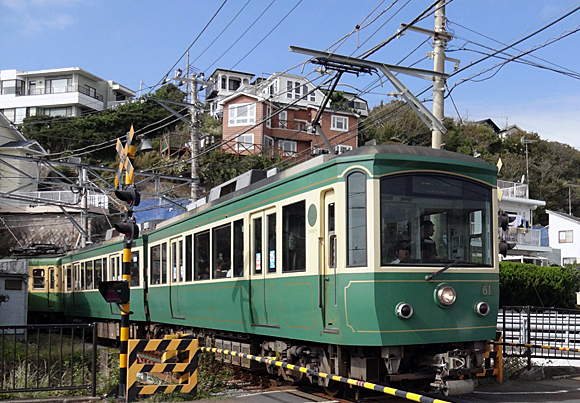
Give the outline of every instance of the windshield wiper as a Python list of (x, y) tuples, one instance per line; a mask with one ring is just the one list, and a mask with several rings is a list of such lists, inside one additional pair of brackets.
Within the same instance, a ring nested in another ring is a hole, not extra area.
[(461, 262), (461, 259), (458, 259), (447, 265), (441, 269), (427, 276), (425, 276), (425, 280), (428, 281), (429, 281), (440, 274), (444, 272), (450, 268), (454, 266), (458, 263)]

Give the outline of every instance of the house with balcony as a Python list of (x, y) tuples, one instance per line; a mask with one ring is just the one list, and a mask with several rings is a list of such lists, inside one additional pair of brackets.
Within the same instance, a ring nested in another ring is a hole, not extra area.
[(0, 70), (0, 111), (12, 122), (17, 124), (21, 123), (25, 117), (38, 115), (59, 116), (80, 116), (87, 113), (96, 112), (111, 108), (135, 98), (135, 92), (113, 81), (108, 81), (77, 67), (36, 71), (6, 70)]
[(536, 226), (534, 226), (532, 213), (539, 207), (544, 207), (547, 202), (540, 200), (530, 199), (528, 185), (523, 183), (498, 180), (497, 186), (502, 195), (499, 204), (499, 208), (508, 214), (511, 221), (506, 234), (506, 241), (510, 243), (515, 243), (515, 247), (508, 251), (506, 258), (500, 255), (500, 259), (506, 261), (512, 261), (542, 265), (559, 264), (559, 251), (550, 247), (547, 229)]
[(221, 118), (223, 114), (223, 105), (221, 101), (237, 92), (242, 85), (248, 86), (255, 75), (250, 73), (232, 70), (221, 69), (217, 68), (210, 76), (207, 81), (213, 82), (205, 88), (205, 100), (209, 107), (210, 113), (214, 118)]
[(548, 210), (546, 210), (549, 216), (549, 235), (550, 245), (561, 249), (561, 260), (558, 264), (563, 265), (568, 264), (572, 264), (580, 262), (580, 218), (565, 213)]
[[(258, 153), (272, 157), (291, 158), (303, 157), (305, 158), (320, 151), (325, 145), (321, 137), (315, 134), (311, 124), (319, 109), (325, 95), (305, 78), (301, 76), (282, 73), (277, 73), (254, 84), (243, 86), (236, 92), (223, 100), (223, 142), (222, 149), (227, 152), (243, 155)], [(358, 123), (358, 114), (349, 110), (334, 110), (326, 107), (320, 119), (321, 128), (337, 153), (345, 152), (357, 147)]]

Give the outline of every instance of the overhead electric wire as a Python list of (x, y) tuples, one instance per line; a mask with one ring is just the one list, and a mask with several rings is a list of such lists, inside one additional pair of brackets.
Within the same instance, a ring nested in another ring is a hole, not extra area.
[(282, 24), (291, 13), (301, 4), (303, 0), (299, 0), (297, 4), (275, 25), (254, 47), (248, 52), (235, 64), (229, 69), (232, 70), (240, 63), (259, 46), (278, 26)]
[(238, 38), (235, 42), (218, 57), (213, 63), (203, 70), (204, 71), (209, 71), (209, 69), (215, 65), (224, 55), (236, 45), (241, 39), (258, 21), (267, 11), (275, 2), (277, 0), (272, 0), (272, 1), (260, 14), (250, 25)]
[[(193, 46), (209, 26), (216, 17), (223, 7), (224, 7), (228, 0), (224, 0), (218, 9), (197, 36), (181, 56), (175, 63), (168, 71), (162, 79), (154, 86), (151, 89), (155, 88), (161, 84), (169, 75), (181, 60), (185, 57), (187, 53)], [(148, 92), (151, 93), (151, 91)]]
[(200, 52), (194, 60), (190, 62), (190, 67), (192, 67), (195, 62), (213, 45), (230, 26), (237, 18), (251, 1), (252, 0), (247, 0), (247, 1), (243, 6), (238, 12), (223, 29), (209, 45), (201, 52)]

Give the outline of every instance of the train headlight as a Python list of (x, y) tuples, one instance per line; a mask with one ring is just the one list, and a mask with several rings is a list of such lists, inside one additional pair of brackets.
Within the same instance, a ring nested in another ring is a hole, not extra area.
[(435, 291), (435, 295), (437, 303), (444, 307), (447, 307), (453, 304), (456, 300), (456, 293), (454, 289), (450, 286), (445, 284), (440, 284)]
[(399, 318), (405, 319), (409, 319), (413, 314), (413, 309), (411, 305), (403, 302), (400, 302), (396, 307), (396, 313)]
[(485, 302), (480, 302), (476, 304), (475, 309), (476, 314), (483, 317), (488, 315), (490, 311), (490, 305)]

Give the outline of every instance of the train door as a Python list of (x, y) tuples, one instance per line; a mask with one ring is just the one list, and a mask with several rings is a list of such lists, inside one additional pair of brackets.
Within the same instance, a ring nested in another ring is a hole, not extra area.
[(183, 255), (183, 237), (179, 237), (170, 240), (170, 257), (169, 255), (171, 269), (169, 287), (170, 290), (169, 295), (169, 303), (171, 314), (173, 319), (186, 319), (181, 314), (180, 310), (179, 287), (185, 278), (184, 274)]
[(78, 312), (80, 311), (80, 300), (81, 278), (81, 272), (80, 263), (73, 263), (73, 277), (72, 282), (73, 280), (72, 295), (72, 302), (74, 307), (73, 311)]
[(276, 216), (275, 209), (269, 209), (251, 215), (250, 220), (251, 229), (250, 234), (251, 261), (250, 282), (251, 297), (250, 302), (252, 317), (252, 323), (265, 326), (277, 326), (276, 322), (278, 319), (277, 294), (275, 281), (277, 269), (277, 263), (276, 246), (277, 242), (276, 233)]
[[(108, 273), (106, 273), (106, 277), (108, 281), (120, 281), (122, 278), (122, 263), (120, 254), (114, 254), (108, 256), (108, 264), (106, 265), (108, 269)], [(120, 308), (115, 304), (109, 304), (110, 313), (113, 315), (121, 315)]]
[(60, 277), (56, 271), (58, 269), (55, 267), (48, 267), (47, 290), (47, 302), (48, 306), (46, 307), (50, 310), (53, 310), (55, 308), (55, 304), (58, 292), (60, 287), (57, 287), (57, 281)]
[(323, 269), (323, 294), (324, 316), (325, 328), (330, 329), (336, 327), (336, 323), (338, 311), (337, 290), (337, 248), (336, 225), (336, 207), (334, 190), (330, 190), (324, 194), (324, 205), (322, 217), (324, 221), (323, 229), (324, 233), (324, 249), (323, 254), (324, 258)]

